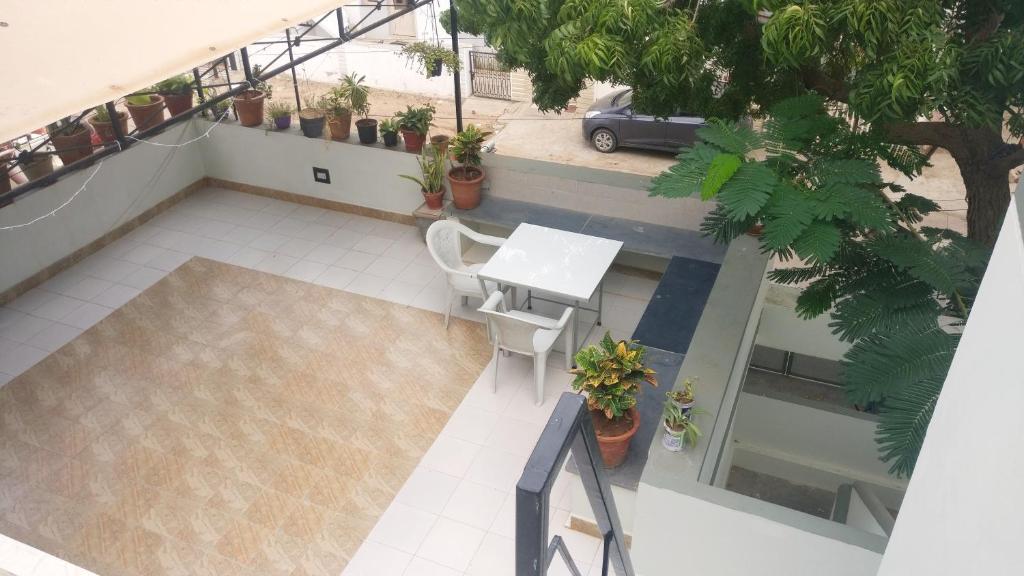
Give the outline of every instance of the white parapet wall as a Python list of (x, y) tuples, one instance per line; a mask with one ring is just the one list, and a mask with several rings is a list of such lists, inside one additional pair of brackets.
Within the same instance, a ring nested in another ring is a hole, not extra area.
[(850, 346), (850, 343), (841, 341), (831, 330), (828, 325), (831, 320), (828, 312), (812, 319), (803, 319), (798, 316), (795, 309), (797, 297), (802, 289), (796, 287), (771, 284), (767, 293), (756, 340), (758, 345), (830, 360), (840, 360)]
[[(0, 228), (26, 223), (55, 209), (72, 197), (95, 171), (95, 176), (73, 201), (53, 215), (28, 226), (12, 230), (0, 230), (0, 294), (26, 280), (133, 219), (162, 201), (203, 178), (204, 168), (200, 144), (196, 143), (180, 148), (156, 146), (148, 143), (137, 143), (128, 150), (62, 179), (55, 184), (32, 192), (17, 199), (13, 204), (0, 209)], [(172, 144), (188, 140), (196, 135), (193, 123), (188, 121), (152, 139), (155, 143)]]
[[(270, 131), (231, 124), (218, 127), (204, 143), (207, 175), (211, 177), (405, 215), (409, 215), (423, 202), (418, 187), (409, 181), (398, 178), (398, 174), (420, 175), (416, 156), (403, 151), (402, 147), (387, 149), (378, 144), (367, 146), (356, 143), (355, 129), (349, 143), (305, 138), (298, 130)], [(655, 224), (696, 230), (711, 206), (696, 199), (669, 199), (647, 195), (648, 178), (634, 175), (540, 161), (489, 154), (484, 156), (484, 168), (487, 173), (483, 195), (513, 199), (607, 216), (637, 220), (639, 225)], [(313, 166), (330, 169), (331, 184), (314, 183)]]

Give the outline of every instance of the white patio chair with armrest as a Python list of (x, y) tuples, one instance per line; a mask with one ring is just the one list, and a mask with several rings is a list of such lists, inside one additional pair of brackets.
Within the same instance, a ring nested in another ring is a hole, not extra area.
[(499, 359), (502, 351), (506, 351), (533, 357), (537, 405), (542, 404), (547, 356), (560, 335), (564, 332), (566, 353), (565, 358), (566, 371), (572, 368), (572, 335), (573, 325), (569, 322), (573, 312), (573, 308), (566, 308), (560, 318), (556, 319), (516, 310), (505, 312), (504, 293), (496, 291), (492, 293), (484, 304), (479, 310), (484, 313), (494, 344), (494, 389), (497, 389)]
[(465, 236), (477, 243), (498, 247), (504, 242), (504, 238), (481, 234), (453, 220), (439, 220), (430, 225), (426, 234), (426, 243), (431, 256), (446, 274), (448, 286), (447, 290), (444, 323), (447, 330), (455, 297), (461, 296), (465, 305), (471, 296), (486, 301), (490, 292), (495, 290), (497, 286), (492, 282), (484, 282), (477, 278), (477, 272), (484, 264), (466, 264), (462, 259), (462, 250), (461, 237)]

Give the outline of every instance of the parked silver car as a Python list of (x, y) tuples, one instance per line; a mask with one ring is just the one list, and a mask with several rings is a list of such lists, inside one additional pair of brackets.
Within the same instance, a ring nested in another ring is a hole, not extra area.
[(682, 113), (665, 118), (660, 118), (634, 110), (632, 104), (632, 89), (623, 89), (609, 94), (595, 101), (585, 114), (582, 124), (583, 134), (599, 152), (610, 153), (621, 147), (643, 148), (676, 152), (682, 147), (693, 144), (696, 138), (695, 131), (705, 124), (703, 117)]

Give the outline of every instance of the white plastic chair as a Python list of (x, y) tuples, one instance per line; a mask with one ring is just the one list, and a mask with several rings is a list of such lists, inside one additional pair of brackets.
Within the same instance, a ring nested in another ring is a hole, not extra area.
[(494, 344), (494, 389), (497, 390), (498, 364), (502, 351), (506, 351), (533, 357), (537, 405), (542, 404), (547, 359), (549, 352), (560, 335), (565, 331), (565, 361), (566, 371), (572, 368), (572, 337), (573, 325), (569, 322), (573, 312), (573, 308), (566, 308), (558, 320), (517, 310), (505, 312), (504, 293), (493, 292), (479, 310), (484, 313)]
[(491, 246), (499, 246), (504, 242), (503, 238), (481, 234), (453, 220), (439, 220), (430, 225), (426, 233), (426, 242), (430, 254), (446, 274), (448, 283), (444, 323), (446, 330), (449, 324), (452, 307), (457, 296), (461, 296), (464, 305), (468, 302), (468, 297), (480, 298), (483, 302), (488, 298), (488, 294), (496, 289), (494, 282), (483, 282), (478, 279), (477, 272), (484, 264), (465, 264), (462, 259), (461, 237), (465, 236), (476, 242)]

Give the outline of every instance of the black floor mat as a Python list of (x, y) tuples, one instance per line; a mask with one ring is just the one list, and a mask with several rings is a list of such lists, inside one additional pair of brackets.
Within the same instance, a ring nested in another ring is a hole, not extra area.
[(643, 345), (685, 355), (721, 265), (710, 262), (680, 257), (673, 257), (666, 270), (632, 337)]

